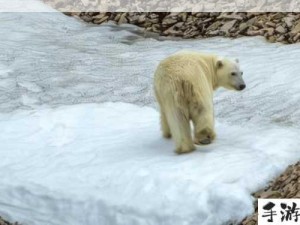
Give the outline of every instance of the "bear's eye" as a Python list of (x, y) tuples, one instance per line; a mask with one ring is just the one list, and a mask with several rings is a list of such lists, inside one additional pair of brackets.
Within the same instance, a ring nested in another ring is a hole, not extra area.
[(237, 74), (234, 72), (232, 72), (231, 75), (234, 76)]

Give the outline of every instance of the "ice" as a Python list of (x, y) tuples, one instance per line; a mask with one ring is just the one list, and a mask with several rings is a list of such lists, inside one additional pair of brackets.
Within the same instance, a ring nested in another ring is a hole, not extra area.
[[(300, 120), (299, 100), (300, 65), (297, 61), (300, 51), (300, 45), (267, 44), (263, 38), (240, 38), (235, 40), (220, 38), (199, 40), (161, 41), (137, 36), (137, 28), (128, 25), (119, 27), (112, 25), (93, 26), (59, 13), (0, 13), (0, 125), (1, 129), (0, 142), (0, 215), (31, 225), (59, 225), (63, 224), (78, 225), (142, 225), (147, 224), (152, 225), (219, 225), (231, 222), (236, 223), (253, 211), (251, 193), (263, 187), (290, 164), (300, 160), (299, 138)], [(239, 58), (247, 87), (244, 92), (235, 92), (219, 89), (214, 96), (217, 138), (213, 144), (206, 146), (198, 146), (194, 153), (179, 156), (174, 153), (174, 143), (161, 137), (159, 125), (159, 116), (152, 91), (152, 79), (155, 68), (161, 59), (181, 49), (189, 49), (216, 53)]]

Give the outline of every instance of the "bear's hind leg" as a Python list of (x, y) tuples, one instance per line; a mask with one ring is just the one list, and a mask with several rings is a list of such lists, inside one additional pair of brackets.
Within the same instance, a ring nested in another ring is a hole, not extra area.
[(209, 144), (215, 139), (216, 135), (214, 129), (214, 118), (213, 114), (214, 113), (209, 110), (203, 108), (199, 105), (198, 107), (194, 106), (193, 110), (191, 110), (191, 117), (193, 122), (194, 128), (194, 143), (198, 145), (201, 144)]
[(189, 120), (189, 116), (181, 110), (179, 109), (176, 109), (168, 111), (167, 118), (171, 129), (171, 133), (174, 140), (176, 144), (176, 153), (180, 154), (184, 153), (188, 153), (193, 151), (196, 149), (192, 139), (191, 130)]
[(163, 137), (167, 138), (171, 138), (171, 133), (170, 129), (165, 113), (164, 114), (163, 110), (161, 110), (161, 127), (163, 135)]

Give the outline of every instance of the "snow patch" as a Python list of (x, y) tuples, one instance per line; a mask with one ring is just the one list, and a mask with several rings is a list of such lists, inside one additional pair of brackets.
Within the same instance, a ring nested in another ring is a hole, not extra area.
[(106, 103), (101, 105), (87, 104), (61, 107), (54, 109), (45, 109), (17, 112), (8, 117), (4, 114), (0, 119), (2, 134), (0, 138), (0, 156), (3, 160), (0, 167), (1, 184), (0, 213), (11, 215), (14, 219), (31, 224), (59, 224), (63, 222), (74, 225), (89, 224), (151, 224), (155, 225), (160, 224), (222, 224), (230, 221), (237, 222), (253, 211), (251, 193), (261, 187), (280, 171), (299, 157), (298, 130), (277, 128), (261, 128), (257, 127), (245, 128), (217, 122), (216, 129), (219, 136), (213, 144), (206, 146), (198, 146), (196, 152), (179, 156), (174, 153), (174, 142), (161, 137), (159, 125), (159, 116), (155, 109), (123, 103)]

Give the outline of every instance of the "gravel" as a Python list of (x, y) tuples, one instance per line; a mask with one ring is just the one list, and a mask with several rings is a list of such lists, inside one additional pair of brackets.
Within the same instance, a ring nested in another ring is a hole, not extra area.
[(244, 36), (263, 36), (270, 42), (281, 42), (287, 44), (297, 43), (300, 42), (300, 13), (284, 13), (280, 12), (272, 13), (255, 13), (251, 12), (223, 13), (214, 12), (210, 13), (206, 12), (196, 12), (192, 13), (186, 12), (171, 13), (159, 12), (142, 12), (140, 13), (134, 12), (73, 12), (73, 13), (69, 12), (66, 15), (75, 16), (87, 22), (97, 24), (101, 24), (109, 21), (113, 21), (118, 24), (128, 23), (136, 25), (145, 29), (145, 32), (157, 33), (162, 36), (172, 36), (184, 38), (204, 38), (218, 36), (222, 36), (234, 38)]
[[(278, 199), (287, 198), (300, 198), (300, 162), (297, 163), (297, 164), (289, 166), (286, 171), (273, 181), (270, 184), (266, 189), (256, 192), (254, 195), (255, 198), (280, 198)], [(257, 215), (257, 200), (255, 203), (255, 213), (252, 215), (246, 218), (241, 224), (242, 225), (256, 225), (258, 216)]]

